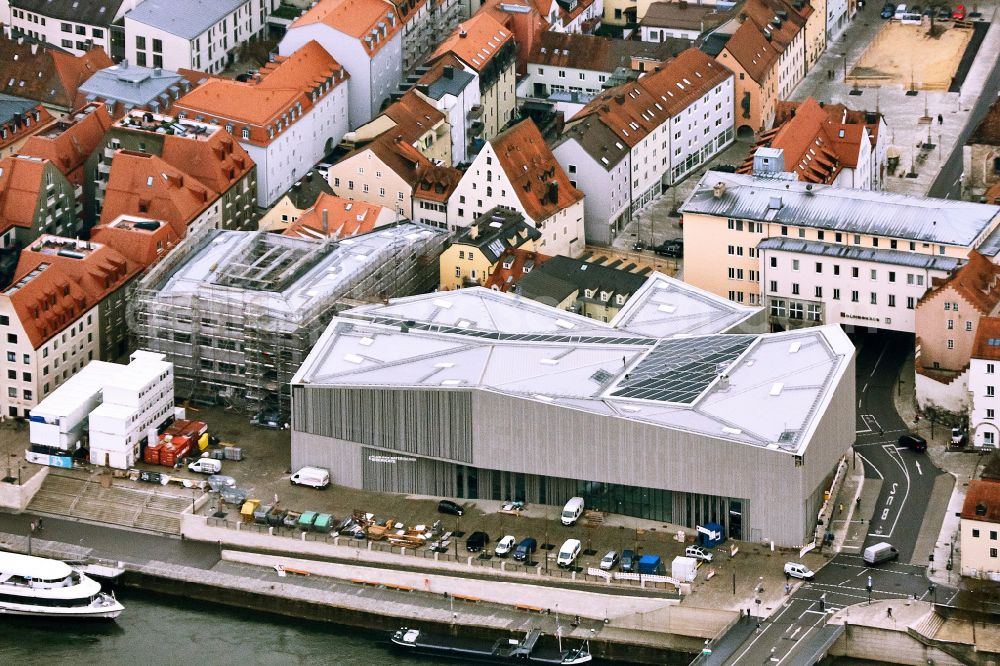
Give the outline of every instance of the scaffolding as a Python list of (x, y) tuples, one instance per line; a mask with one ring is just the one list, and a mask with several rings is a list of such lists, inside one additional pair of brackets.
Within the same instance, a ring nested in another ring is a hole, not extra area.
[(193, 242), (180, 245), (142, 279), (131, 303), (138, 347), (163, 353), (175, 364), (176, 398), (202, 404), (222, 404), (248, 414), (277, 408), (284, 416), (290, 412), (289, 382), (331, 320), (340, 311), (357, 305), (434, 290), (438, 280), (438, 260), (448, 236), (443, 230), (404, 221), (357, 237), (319, 242), (259, 232), (209, 230)]

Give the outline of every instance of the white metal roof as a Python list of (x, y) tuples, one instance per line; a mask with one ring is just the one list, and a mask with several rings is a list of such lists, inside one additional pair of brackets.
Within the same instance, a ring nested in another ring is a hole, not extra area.
[[(995, 226), (1000, 207), (957, 200), (909, 196), (885, 192), (814, 184), (734, 173), (707, 171), (680, 210), (683, 212), (791, 225), (965, 247), (978, 245)], [(719, 197), (713, 189), (719, 182), (725, 186)]]
[[(660, 338), (627, 331), (507, 294), (476, 288), (395, 300), (388, 305), (355, 308), (334, 319), (291, 382), (295, 384), (440, 390), (476, 389), (677, 429), (758, 446), (773, 446), (797, 453), (808, 444), (811, 432), (847, 368), (855, 348), (838, 326), (825, 326), (784, 333), (740, 336), (719, 334)], [(652, 390), (623, 395), (622, 389), (634, 381), (648, 377)], [(675, 399), (676, 382), (685, 381), (683, 400)], [(464, 317), (476, 323), (459, 328), (454, 321)], [(434, 300), (449, 299), (451, 307), (434, 306)], [(683, 346), (686, 356), (679, 360), (675, 351)]]

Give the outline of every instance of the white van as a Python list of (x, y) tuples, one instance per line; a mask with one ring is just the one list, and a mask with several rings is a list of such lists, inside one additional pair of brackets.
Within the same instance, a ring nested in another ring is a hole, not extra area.
[(584, 509), (584, 499), (581, 497), (573, 497), (565, 505), (561, 515), (561, 521), (564, 526), (570, 526), (576, 523), (582, 514)]
[(863, 554), (863, 560), (866, 565), (871, 566), (877, 565), (885, 562), (898, 559), (899, 554), (897, 549), (887, 542), (880, 542), (864, 549)]
[(907, 14), (907, 7), (904, 3), (897, 6), (893, 19), (900, 20), (904, 17), (903, 16)]
[(206, 457), (202, 457), (188, 465), (188, 469), (193, 472), (213, 475), (221, 473), (222, 465), (220, 460)]
[(567, 539), (560, 549), (557, 558), (557, 565), (563, 568), (567, 568), (573, 565), (581, 551), (581, 542), (576, 539)]
[(313, 467), (306, 466), (302, 468), (293, 474), (290, 480), (293, 485), (301, 485), (310, 486), (317, 489), (325, 489), (330, 483), (330, 476), (329, 471), (323, 468)]

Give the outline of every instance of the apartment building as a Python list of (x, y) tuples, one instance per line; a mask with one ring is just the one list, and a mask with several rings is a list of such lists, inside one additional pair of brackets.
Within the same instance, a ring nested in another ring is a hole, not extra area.
[(34, 135), (22, 145), (21, 154), (45, 159), (54, 164), (74, 187), (76, 191), (77, 214), (82, 216), (82, 197), (85, 174), (84, 166), (86, 161), (104, 138), (113, 121), (103, 104), (91, 103), (70, 113)]
[(329, 194), (321, 193), (312, 206), (291, 222), (282, 234), (286, 236), (316, 240), (339, 239), (360, 235), (384, 227), (390, 226), (396, 223), (397, 217), (392, 209), (359, 201), (345, 199)]
[(866, 189), (881, 189), (885, 178), (889, 139), (887, 126), (881, 113), (850, 110), (845, 105), (820, 103), (811, 97), (802, 102), (779, 102), (776, 107), (775, 126), (759, 135), (757, 142), (738, 171), (742, 173), (753, 173), (755, 156), (760, 149), (770, 149), (763, 153), (777, 160), (773, 170), (792, 172), (800, 181)]
[(23, 36), (13, 37), (0, 36), (0, 62), (4, 62), (4, 76), (0, 78), (0, 93), (32, 100), (41, 104), (55, 117), (59, 117), (80, 105), (77, 100), (80, 86), (96, 72), (114, 64), (104, 50), (94, 47), (79, 55), (75, 55), (31, 41)]
[(90, 154), (84, 166), (84, 217), (88, 225), (109, 223), (123, 214), (170, 222), (182, 238), (190, 226), (235, 229), (247, 229), (254, 223), (258, 170), (254, 162), (233, 136), (218, 125), (137, 111), (133, 111), (114, 123)]
[(280, 56), (260, 69), (253, 81), (244, 82), (214, 78), (197, 87), (174, 104), (179, 119), (205, 122), (222, 127), (236, 139), (257, 166), (257, 204), (267, 208), (337, 145), (348, 129), (348, 107), (347, 72), (319, 43), (312, 41), (288, 56)]
[(71, 237), (79, 235), (81, 226), (76, 210), (76, 189), (50, 161), (35, 157), (16, 155), (0, 159), (0, 248), (23, 247), (43, 234), (52, 234)]
[(325, 171), (321, 174), (315, 169), (308, 172), (300, 179), (279, 199), (277, 203), (258, 220), (257, 229), (264, 231), (281, 232), (285, 229), (315, 203), (321, 194), (333, 194), (325, 177)]
[(464, 68), (477, 74), (480, 90), (480, 104), (482, 115), (470, 128), (470, 136), (473, 140), (473, 153), (483, 143), (495, 136), (514, 118), (516, 109), (516, 46), (511, 32), (490, 15), (481, 11), (458, 26), (437, 48), (431, 58), (431, 63), (441, 57), (451, 55), (463, 64)]
[(396, 139), (406, 142), (435, 164), (451, 166), (452, 162), (451, 130), (447, 115), (412, 88), (387, 107), (371, 121), (346, 134), (340, 147), (347, 150), (353, 150), (373, 140), (383, 134), (391, 135)]
[(366, 123), (378, 114), (384, 101), (396, 90), (402, 78), (403, 47), (402, 36), (403, 24), (396, 12), (395, 5), (385, 0), (322, 0), (293, 22), (277, 47), (281, 56), (290, 56), (309, 42), (318, 42), (349, 74), (348, 91), (349, 105), (348, 126), (352, 129)]
[(54, 122), (54, 117), (45, 107), (36, 101), (5, 94), (0, 94), (0, 158), (18, 153), (27, 139)]
[(33, 408), (29, 424), (30, 449), (25, 456), (29, 462), (49, 464), (52, 456), (71, 455), (86, 442), (91, 464), (119, 469), (131, 469), (140, 458), (141, 445), (150, 437), (155, 438), (158, 429), (174, 417), (173, 367), (163, 355), (140, 350), (132, 353), (128, 365), (92, 360)]
[(93, 0), (81, 3), (77, 0), (6, 0), (10, 8), (10, 22), (3, 27), (6, 33), (14, 37), (22, 35), (57, 46), (74, 55), (81, 55), (95, 47), (103, 49), (108, 55), (117, 60), (124, 56), (124, 42), (121, 30), (121, 20), (125, 13), (135, 8), (143, 0)]
[(266, 27), (267, 18), (280, 4), (279, 0), (216, 0), (206, 3), (196, 0), (144, 0), (124, 15), (125, 59), (141, 67), (165, 68), (170, 70), (191, 69), (217, 74), (235, 62), (236, 51), (242, 44), (260, 35)]
[(961, 575), (968, 577), (992, 581), (1000, 581), (1000, 482), (993, 480), (970, 480), (960, 516)]
[(969, 430), (970, 444), (979, 449), (996, 449), (1000, 443), (1000, 426), (997, 422), (998, 410), (1000, 410), (1000, 392), (998, 392), (998, 366), (1000, 366), (1000, 317), (989, 316), (980, 318), (977, 325), (969, 363), (967, 385), (969, 406)]
[(555, 256), (530, 270), (518, 283), (514, 291), (519, 296), (606, 323), (612, 321), (625, 306), (631, 297), (646, 284), (648, 276), (633, 266), (634, 272), (623, 265), (606, 265), (599, 259), (592, 261), (560, 256)]
[(451, 230), (456, 230), (471, 224), (485, 212), (500, 206), (519, 212), (541, 235), (537, 243), (538, 251), (552, 255), (562, 254), (575, 257), (582, 253), (585, 245), (584, 228), (584, 194), (571, 183), (569, 178), (552, 153), (535, 124), (529, 119), (521, 122), (490, 140), (479, 153), (458, 184), (448, 202), (448, 217)]
[[(693, 43), (706, 33), (733, 19), (735, 15), (730, 8), (706, 4), (694, 4), (683, 2), (654, 2), (647, 5), (644, 15), (639, 18), (639, 31), (641, 40), (645, 42), (664, 42), (670, 39), (683, 39)], [(642, 7), (644, 3), (639, 2), (637, 6)]]
[(479, 121), (482, 115), (481, 98), (478, 77), (474, 70), (466, 69), (456, 57), (449, 54), (437, 59), (417, 79), (413, 91), (446, 115), (451, 134), (451, 145), (452, 163), (456, 165), (469, 163), (474, 155), (472, 151), (473, 137), (476, 128), (472, 126)]
[(587, 242), (609, 245), (631, 220), (636, 211), (734, 141), (732, 102), (734, 91), (734, 78), (730, 72), (697, 49), (688, 49), (652, 73), (603, 93), (569, 121), (562, 136), (553, 144), (553, 152), (572, 183), (586, 194)]
[(440, 290), (444, 291), (473, 286), (485, 286), (503, 260), (508, 258), (513, 264), (511, 251), (518, 250), (533, 252), (536, 244), (541, 235), (536, 228), (526, 222), (522, 214), (506, 208), (496, 207), (482, 215), (467, 227), (460, 229), (440, 257)]
[(716, 58), (736, 75), (734, 107), (737, 131), (746, 136), (769, 129), (774, 121), (777, 101), (788, 97), (806, 73), (805, 25), (813, 11), (808, 3), (798, 8), (781, 0), (774, 3), (776, 9), (763, 0), (748, 0), (741, 12), (747, 16)]
[[(912, 331), (912, 310), (933, 276), (952, 267), (987, 238), (1000, 222), (1000, 207), (952, 200), (925, 198), (807, 183), (774, 175), (767, 177), (708, 171), (681, 208), (685, 245), (685, 281), (736, 302), (764, 305), (795, 299), (823, 305), (817, 321), (902, 330)], [(803, 290), (804, 282), (797, 281), (792, 256), (797, 255), (800, 274), (812, 274), (809, 279), (824, 282), (821, 300)], [(855, 307), (865, 304), (868, 312), (848, 310), (845, 305), (854, 303), (854, 291), (858, 291)], [(848, 271), (848, 259), (859, 262)], [(832, 266), (841, 265), (838, 274)], [(841, 290), (834, 300), (834, 289)], [(823, 264), (818, 274), (816, 264)]]
[(111, 357), (124, 351), (127, 329), (125, 321), (125, 297), (129, 283), (137, 275), (139, 268), (112, 249), (92, 242), (52, 236), (41, 236), (22, 252), (12, 283), (0, 293), (0, 331), (6, 342), (0, 364), (4, 389), (0, 394), (0, 409), (4, 415), (27, 417), (36, 404), (92, 360)]

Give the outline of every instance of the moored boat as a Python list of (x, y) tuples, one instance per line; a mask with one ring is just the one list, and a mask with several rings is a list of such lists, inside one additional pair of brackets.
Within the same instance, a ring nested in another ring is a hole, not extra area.
[(103, 592), (99, 583), (61, 561), (12, 553), (0, 552), (0, 615), (39, 616), (58, 618), (80, 618), (113, 619), (125, 609), (112, 595)]
[(500, 639), (493, 641), (428, 634), (418, 629), (404, 627), (391, 634), (390, 641), (401, 650), (414, 654), (482, 663), (506, 664), (510, 663), (551, 664), (562, 666), (573, 666), (592, 661), (587, 641), (575, 648), (563, 649), (561, 643), (557, 649), (539, 649), (538, 642), (542, 635), (540, 629), (532, 629), (523, 640), (509, 639)]

